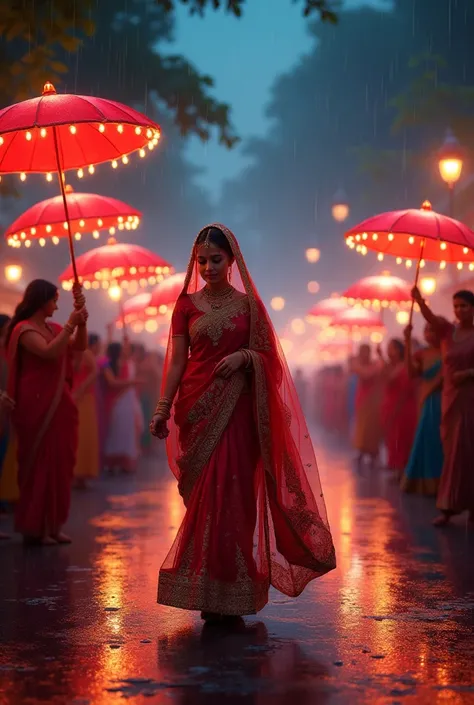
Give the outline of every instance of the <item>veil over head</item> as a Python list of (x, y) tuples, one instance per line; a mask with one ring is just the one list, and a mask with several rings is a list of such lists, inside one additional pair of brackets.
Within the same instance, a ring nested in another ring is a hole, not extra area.
[[(201, 288), (196, 253), (198, 239), (203, 231), (211, 227), (220, 230), (228, 241), (234, 257), (231, 280), (233, 286), (247, 295), (250, 309), (250, 326), (249, 351), (252, 359), (253, 377), (252, 391), (255, 423), (258, 431), (260, 451), (255, 484), (258, 517), (255, 533), (255, 559), (260, 572), (267, 575), (271, 584), (285, 595), (297, 596), (311, 580), (335, 568), (335, 553), (329, 526), (314, 450), (294, 385), (282, 350), (268, 314), (251, 277), (234, 234), (225, 225), (214, 223), (203, 228), (198, 234), (193, 246), (182, 291), (180, 297), (195, 293)], [(180, 446), (179, 429), (171, 418), (167, 447), (169, 464), (176, 477), (181, 481), (182, 471), (178, 462), (183, 451)], [(163, 378), (165, 380), (172, 353), (173, 339), (170, 331)]]

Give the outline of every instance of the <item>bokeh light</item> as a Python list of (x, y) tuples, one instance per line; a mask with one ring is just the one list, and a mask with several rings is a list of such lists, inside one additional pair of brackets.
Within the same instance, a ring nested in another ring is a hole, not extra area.
[(318, 293), (320, 289), (320, 284), (316, 281), (310, 281), (309, 283), (308, 281), (307, 289), (309, 293), (314, 294)]
[(396, 313), (396, 319), (399, 324), (404, 326), (408, 325), (410, 317), (409, 311), (405, 311), (401, 310)]
[(315, 263), (319, 261), (320, 257), (320, 250), (317, 248), (308, 248), (306, 251), (306, 257), (307, 261), (311, 263)]
[(120, 300), (122, 296), (122, 288), (116, 285), (112, 285), (114, 286), (109, 287), (107, 291), (109, 296), (111, 300), (116, 302), (120, 301)]
[(292, 332), (297, 335), (302, 335), (305, 333), (306, 327), (305, 322), (301, 319), (296, 318), (292, 320), (291, 325)]
[(18, 264), (9, 264), (11, 265), (6, 265), (4, 271), (5, 277), (8, 282), (14, 283), (19, 282), (22, 276), (22, 266)]
[(437, 280), (433, 277), (425, 277), (420, 280), (419, 287), (422, 294), (426, 296), (430, 296), (434, 294), (436, 290), (437, 286)]
[(286, 303), (284, 298), (279, 296), (271, 298), (271, 308), (275, 311), (282, 311), (284, 308)]

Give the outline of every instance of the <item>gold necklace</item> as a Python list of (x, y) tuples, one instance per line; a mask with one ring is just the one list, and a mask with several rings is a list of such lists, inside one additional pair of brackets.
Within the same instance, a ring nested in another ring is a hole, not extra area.
[(204, 298), (210, 306), (212, 310), (218, 310), (220, 309), (233, 298), (234, 292), (234, 287), (230, 286), (223, 289), (214, 291), (207, 287), (204, 288), (202, 292)]

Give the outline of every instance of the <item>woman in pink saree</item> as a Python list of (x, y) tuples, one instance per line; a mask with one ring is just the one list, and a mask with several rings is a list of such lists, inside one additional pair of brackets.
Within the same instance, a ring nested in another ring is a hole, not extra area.
[(440, 339), (443, 364), (443, 380), (441, 433), (444, 455), (444, 461), (436, 506), (442, 513), (434, 521), (435, 525), (441, 527), (448, 524), (452, 516), (469, 510), (470, 520), (474, 522), (474, 474), (473, 469), (474, 447), (474, 294), (469, 291), (458, 291), (453, 298), (454, 311), (458, 324), (454, 325), (435, 315), (427, 305), (419, 291), (416, 287), (412, 293), (425, 319), (436, 331)]
[[(335, 568), (335, 556), (312, 444), (290, 375), (265, 308), (250, 277), (234, 235), (225, 226), (217, 224), (204, 228), (196, 239), (182, 292), (174, 310), (164, 375), (163, 393), (150, 426), (153, 433), (161, 438), (168, 437), (168, 457), (187, 511), (172, 547), (160, 571), (158, 597), (160, 604), (201, 612), (204, 620), (214, 622), (256, 613), (267, 604), (270, 584), (288, 596), (298, 596), (309, 582)], [(205, 288), (199, 289), (199, 275), (205, 280)], [(305, 473), (311, 474), (314, 496)], [(175, 413), (168, 428), (173, 402)]]
[(8, 394), (15, 404), (12, 414), (12, 421), (17, 441), (18, 479), (20, 493), (15, 518), (16, 530), (21, 533), (28, 544), (48, 545), (71, 542), (61, 530), (68, 518), (78, 435), (78, 418), (77, 409), (71, 393), (73, 377), (73, 352), (85, 350), (87, 346), (87, 310), (83, 308), (85, 301), (79, 288), (75, 289), (76, 308), (64, 327), (48, 321), (57, 309), (58, 290), (55, 285), (43, 280), (34, 280), (28, 286), (11, 322), (7, 338), (8, 372)]

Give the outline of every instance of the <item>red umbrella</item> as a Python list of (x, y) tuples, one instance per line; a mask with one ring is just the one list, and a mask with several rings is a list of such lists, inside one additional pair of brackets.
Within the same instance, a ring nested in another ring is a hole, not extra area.
[[(108, 229), (111, 234), (115, 233), (115, 228), (128, 230), (137, 228), (141, 216), (140, 212), (127, 204), (116, 199), (95, 194), (83, 193), (74, 193), (71, 186), (67, 184), (65, 188), (71, 227), (76, 240), (80, 240), (83, 233), (92, 232), (94, 237), (98, 239), (100, 230)], [(52, 239), (53, 243), (57, 245), (61, 238), (67, 237), (68, 231), (62, 196), (57, 196), (37, 203), (27, 210), (9, 226), (5, 233), (8, 244), (14, 247), (19, 247), (24, 243), (28, 248), (34, 240), (39, 240), (40, 245), (44, 246), (47, 239)]]
[(115, 168), (120, 158), (126, 164), (132, 152), (139, 151), (141, 157), (146, 155), (146, 147), (151, 151), (158, 143), (160, 132), (159, 126), (140, 113), (120, 103), (90, 96), (78, 96), (70, 94), (57, 95), (53, 85), (46, 82), (42, 96), (9, 106), (0, 111), (0, 174), (20, 172), (22, 179), (26, 178), (26, 173), (46, 173), (49, 180), (53, 171), (58, 174), (65, 212), (74, 280), (77, 279), (71, 226), (63, 178), (64, 171), (78, 169), (78, 176), (82, 176), (84, 167), (92, 174), (96, 164), (108, 162)]
[(458, 268), (462, 269), (464, 263), (470, 263), (469, 268), (474, 271), (474, 233), (463, 223), (433, 211), (429, 202), (425, 201), (421, 209), (412, 209), (382, 213), (365, 220), (347, 232), (345, 236), (347, 245), (364, 255), (369, 249), (378, 252), (380, 261), (387, 255), (396, 256), (401, 264), (402, 259), (406, 259), (406, 263), (409, 268), (413, 262), (427, 260), (440, 263), (441, 268), (445, 267), (447, 262), (458, 262)]
[(351, 306), (356, 304), (360, 304), (368, 308), (371, 307), (377, 310), (388, 308), (396, 309), (409, 307), (411, 303), (411, 285), (406, 281), (385, 272), (378, 276), (369, 276), (358, 281), (347, 289), (343, 295), (344, 300)]
[(359, 332), (363, 334), (369, 334), (373, 332), (381, 332), (385, 330), (384, 324), (379, 314), (375, 312), (360, 307), (358, 308), (352, 308), (335, 315), (330, 323), (330, 327), (343, 331), (351, 332)]
[[(133, 282), (137, 282), (141, 286), (153, 285), (162, 280), (173, 271), (169, 263), (153, 252), (138, 245), (117, 243), (114, 238), (110, 238), (107, 245), (90, 250), (77, 258), (76, 264), (79, 282), (84, 284), (84, 288), (107, 288), (117, 285), (126, 288)], [(72, 264), (61, 274), (60, 279), (65, 289), (71, 288), (75, 279)]]
[(158, 314), (166, 314), (169, 308), (175, 304), (182, 291), (186, 274), (184, 273), (176, 273), (159, 283), (151, 293), (150, 299), (146, 308), (146, 314), (150, 316), (155, 316)]
[(307, 320), (312, 323), (319, 323), (323, 325), (329, 322), (330, 319), (337, 314), (348, 309), (347, 304), (340, 296), (336, 295), (322, 300), (314, 305), (307, 314)]

